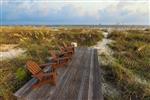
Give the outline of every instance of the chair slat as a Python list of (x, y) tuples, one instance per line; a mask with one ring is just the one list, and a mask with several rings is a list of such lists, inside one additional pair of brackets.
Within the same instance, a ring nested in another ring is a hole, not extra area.
[(33, 74), (36, 74), (42, 70), (38, 65), (38, 64), (32, 61), (27, 61), (26, 65), (27, 65), (28, 70)]

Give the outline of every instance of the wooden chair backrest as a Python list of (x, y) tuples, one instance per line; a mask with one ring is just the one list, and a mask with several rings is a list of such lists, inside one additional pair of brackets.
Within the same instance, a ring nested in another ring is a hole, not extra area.
[(71, 47), (73, 48), (74, 47), (70, 44), (66, 44), (65, 42), (63, 42), (63, 46), (66, 48)]
[(57, 58), (57, 56), (55, 52), (51, 50), (50, 49), (50, 53), (53, 58)]
[(64, 41), (63, 43), (63, 46), (66, 47), (67, 47), (67, 45)]
[(31, 61), (27, 61), (26, 66), (27, 64), (27, 69), (34, 75), (40, 72), (41, 71), (43, 70), (39, 67), (39, 65), (33, 61), (29, 60)]
[(65, 52), (65, 48), (63, 47), (58, 47), (61, 52)]

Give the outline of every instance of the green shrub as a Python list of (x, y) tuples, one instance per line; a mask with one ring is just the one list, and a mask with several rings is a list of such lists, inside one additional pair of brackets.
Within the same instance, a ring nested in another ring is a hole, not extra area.
[(27, 77), (27, 73), (25, 69), (26, 68), (21, 67), (17, 69), (16, 72), (16, 78), (21, 81), (21, 80), (25, 80)]

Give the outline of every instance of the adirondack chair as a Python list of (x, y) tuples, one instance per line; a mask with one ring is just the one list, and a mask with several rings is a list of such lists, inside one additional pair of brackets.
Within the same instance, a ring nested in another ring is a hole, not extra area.
[(63, 46), (62, 47), (58, 46), (59, 50), (63, 53), (65, 53), (68, 57), (72, 58), (73, 53), (74, 55), (75, 50), (74, 46), (69, 45), (71, 46), (66, 45), (63, 41)]
[[(70, 61), (72, 58), (73, 52), (68, 50), (63, 47), (58, 46), (59, 51), (60, 49), (61, 55), (63, 55), (65, 57), (69, 57)], [(59, 55), (59, 54), (58, 53), (58, 55)]]
[(41, 66), (36, 63), (35, 62), (30, 60), (31, 61), (27, 61), (26, 65), (28, 70), (34, 75), (31, 75), (37, 79), (39, 80), (34, 84), (33, 83), (32, 88), (36, 88), (41, 86), (45, 84), (57, 85), (56, 84), (56, 78), (57, 74), (53, 66), (54, 65), (56, 64), (52, 64), (51, 63), (52, 68), (51, 66), (51, 71), (49, 73), (43, 72), (42, 68), (40, 67), (45, 67), (49, 65), (51, 65), (49, 64), (45, 65), (41, 65)]
[(64, 54), (57, 54), (52, 50), (49, 51), (52, 57), (51, 61), (52, 63), (56, 63), (58, 65), (54, 65), (58, 67), (60, 66), (64, 66), (67, 65), (68, 61), (69, 63), (70, 58), (67, 54), (63, 53)]
[(63, 49), (70, 52), (74, 53), (75, 51), (75, 50), (74, 46), (70, 45), (67, 45), (67, 44), (63, 42), (63, 46), (64, 48)]

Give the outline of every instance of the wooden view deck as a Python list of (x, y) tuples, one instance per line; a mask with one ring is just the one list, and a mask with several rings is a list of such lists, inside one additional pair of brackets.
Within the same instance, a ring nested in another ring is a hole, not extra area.
[(101, 72), (98, 60), (97, 50), (89, 48), (78, 48), (75, 53), (71, 62), (66, 67), (58, 69), (58, 77), (57, 84), (56, 86), (52, 86), (48, 84), (36, 89), (32, 89), (31, 86), (33, 84), (36, 82), (36, 79), (32, 79), (28, 82), (20, 89), (14, 94), (17, 98), (19, 100), (103, 100), (103, 97), (101, 91)]

